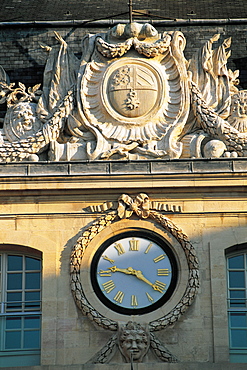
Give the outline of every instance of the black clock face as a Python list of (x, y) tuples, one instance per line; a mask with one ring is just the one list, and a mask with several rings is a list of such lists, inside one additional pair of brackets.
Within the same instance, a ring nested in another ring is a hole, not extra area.
[(177, 280), (177, 265), (175, 257), (171, 249), (160, 236), (143, 231), (139, 229), (138, 231), (129, 231), (115, 236), (104, 242), (94, 255), (91, 266), (91, 279), (94, 291), (102, 303), (113, 311), (123, 314), (130, 315), (139, 315), (148, 313), (162, 306), (172, 295), (176, 286)]

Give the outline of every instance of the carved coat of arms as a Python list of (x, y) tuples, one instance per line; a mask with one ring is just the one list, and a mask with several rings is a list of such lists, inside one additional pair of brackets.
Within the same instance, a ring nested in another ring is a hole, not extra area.
[[(179, 157), (181, 153), (181, 144), (177, 143), (178, 133), (182, 131), (188, 115), (189, 95), (188, 81), (185, 77), (187, 72), (184, 61), (183, 50), (185, 43), (184, 37), (180, 32), (166, 33), (161, 36), (150, 26), (141, 28), (136, 25), (122, 27), (117, 27), (112, 30), (103, 38), (99, 36), (88, 36), (85, 41), (89, 44), (93, 42), (94, 47), (88, 62), (80, 67), (81, 77), (78, 87), (78, 120), (82, 127), (89, 129), (98, 139), (95, 147), (88, 152), (90, 159), (107, 158), (123, 156), (134, 159), (143, 158)], [(173, 146), (169, 145), (172, 140)]]

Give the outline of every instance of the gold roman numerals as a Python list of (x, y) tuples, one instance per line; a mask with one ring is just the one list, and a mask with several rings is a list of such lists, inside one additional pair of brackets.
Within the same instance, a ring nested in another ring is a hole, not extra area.
[(166, 288), (166, 285), (168, 285), (164, 283), (157, 280), (156, 280), (154, 284), (159, 287), (161, 293), (163, 293)]
[(114, 241), (104, 251), (98, 261), (97, 270), (97, 281), (102, 293), (113, 306), (116, 312), (126, 309), (132, 314), (136, 314), (143, 311), (146, 307), (150, 307), (160, 302), (161, 298), (165, 295), (171, 283), (171, 278), (173, 271), (169, 256), (163, 248), (159, 244), (152, 240), (145, 239), (141, 234), (137, 233)]
[(101, 270), (97, 273), (102, 277), (111, 277), (111, 271), (109, 270)]
[(138, 305), (138, 303), (136, 295), (131, 295), (131, 306), (133, 307), (137, 307)]
[(166, 256), (166, 254), (162, 254), (160, 255), (153, 259), (153, 260), (155, 263), (159, 262), (165, 258)]
[(108, 294), (116, 287), (114, 282), (112, 281), (114, 280), (110, 280), (102, 284), (103, 288), (104, 288), (103, 291), (104, 291)]
[(146, 249), (144, 253), (147, 254), (150, 250), (153, 244), (151, 241), (150, 243)]
[(122, 291), (118, 291), (114, 298), (113, 299), (117, 302), (121, 304), (123, 300), (124, 296), (124, 293)]
[(134, 238), (131, 240), (129, 240), (129, 244), (130, 246), (129, 250), (132, 251), (139, 251), (140, 242), (141, 241)]
[(125, 253), (125, 251), (121, 243), (115, 243), (114, 247), (117, 251), (119, 256), (120, 255), (121, 255)]
[(114, 264), (115, 261), (112, 259), (111, 259), (105, 255), (103, 255), (102, 258), (106, 260), (112, 264)]
[(154, 300), (147, 291), (146, 294), (146, 295), (149, 301), (151, 302), (155, 301)]
[(162, 268), (164, 269), (157, 269), (157, 275), (160, 276), (170, 276), (168, 275), (172, 272), (167, 268)]

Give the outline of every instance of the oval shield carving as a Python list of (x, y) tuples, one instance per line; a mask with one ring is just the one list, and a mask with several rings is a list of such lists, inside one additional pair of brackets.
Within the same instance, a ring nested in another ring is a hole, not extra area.
[(131, 118), (140, 117), (147, 114), (154, 106), (156, 104), (158, 95), (158, 83), (156, 77), (152, 71), (144, 66), (139, 65), (125, 65), (118, 68), (110, 75), (107, 89), (109, 102), (114, 110), (119, 114)]

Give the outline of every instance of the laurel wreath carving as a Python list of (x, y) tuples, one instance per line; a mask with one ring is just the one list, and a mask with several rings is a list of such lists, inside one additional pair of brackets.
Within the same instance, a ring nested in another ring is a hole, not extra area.
[(88, 245), (93, 238), (101, 231), (108, 226), (114, 221), (117, 216), (117, 211), (113, 211), (108, 213), (94, 222), (87, 230), (83, 232), (81, 237), (77, 241), (73, 249), (70, 262), (71, 268), (71, 289), (76, 303), (78, 307), (82, 312), (86, 316), (100, 326), (104, 328), (109, 330), (116, 331), (118, 327), (117, 323), (115, 321), (108, 319), (100, 314), (95, 308), (90, 305), (84, 294), (80, 279), (80, 268), (82, 259)]
[(80, 279), (80, 270), (81, 262), (87, 247), (94, 237), (98, 234), (105, 228), (118, 219), (130, 217), (134, 211), (140, 218), (150, 218), (158, 223), (166, 230), (177, 239), (184, 251), (187, 260), (189, 271), (189, 277), (186, 289), (184, 295), (175, 307), (171, 311), (161, 318), (149, 323), (149, 330), (152, 331), (160, 330), (176, 322), (180, 317), (192, 303), (197, 293), (199, 285), (199, 279), (198, 262), (194, 248), (187, 237), (182, 230), (175, 225), (171, 220), (164, 215), (150, 209), (150, 204), (149, 197), (145, 194), (140, 194), (134, 199), (124, 193), (119, 199), (119, 205), (117, 210), (107, 213), (98, 219), (88, 228), (81, 234), (73, 248), (70, 261), (71, 271), (71, 289), (76, 304), (83, 314), (98, 325), (103, 328), (114, 331), (118, 331), (118, 323), (102, 315), (90, 304), (85, 296)]
[(99, 363), (103, 364), (109, 362), (109, 361), (114, 354), (116, 350), (117, 344), (118, 334), (114, 334), (108, 341), (101, 350), (96, 353), (89, 361), (89, 363)]
[(170, 352), (155, 336), (151, 331), (150, 333), (150, 346), (153, 350), (156, 355), (164, 362), (177, 362), (177, 360)]
[(247, 150), (247, 134), (239, 132), (236, 128), (232, 127), (227, 121), (223, 119), (216, 113), (212, 109), (208, 107), (198, 87), (195, 83), (191, 81), (191, 89), (192, 107), (197, 120), (202, 129), (207, 133), (223, 141), (229, 151), (234, 151), (241, 157), (246, 156)]

